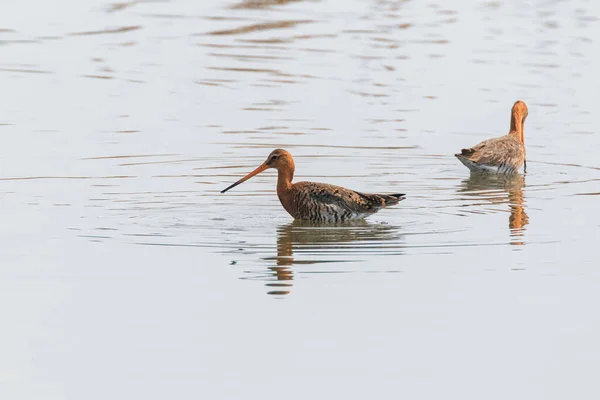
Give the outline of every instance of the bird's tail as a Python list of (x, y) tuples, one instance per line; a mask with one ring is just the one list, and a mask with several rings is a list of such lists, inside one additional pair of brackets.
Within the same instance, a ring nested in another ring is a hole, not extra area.
[(464, 157), (468, 157), (474, 154), (475, 152), (476, 151), (472, 148), (467, 148), (469, 149), (461, 149), (461, 153), (458, 153), (454, 155), (459, 158)]
[(379, 195), (384, 201), (384, 205), (387, 206), (396, 204), (401, 201), (405, 199), (405, 194), (385, 194), (383, 195)]

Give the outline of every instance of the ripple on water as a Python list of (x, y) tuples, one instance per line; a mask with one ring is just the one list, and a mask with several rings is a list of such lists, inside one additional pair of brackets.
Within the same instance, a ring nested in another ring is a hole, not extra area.
[[(525, 176), (518, 174), (511, 176), (499, 176), (491, 175), (471, 174), (469, 178), (462, 181), (461, 186), (457, 191), (476, 201), (468, 208), (476, 208), (473, 206), (478, 206), (475, 212), (482, 212), (484, 213), (496, 210), (494, 206), (508, 204), (509, 213), (508, 224), (510, 235), (510, 243), (513, 245), (524, 245), (523, 237), (526, 227), (529, 223), (529, 218), (525, 210), (525, 199), (523, 191), (525, 186)], [(480, 199), (484, 204), (479, 204)]]
[[(362, 190), (368, 188), (381, 192), (394, 188), (409, 193), (408, 199), (392, 209), (382, 211), (368, 220), (340, 225), (317, 225), (300, 221), (290, 222), (290, 218), (282, 209), (274, 190), (276, 175), (267, 172), (227, 195), (220, 194), (219, 190), (245, 174), (265, 159), (262, 150), (255, 158), (239, 154), (222, 157), (189, 158), (176, 154), (96, 156), (81, 161), (107, 164), (119, 171), (144, 169), (148, 177), (142, 182), (149, 190), (139, 191), (128, 190), (129, 185), (105, 187), (95, 179), (92, 185), (98, 193), (87, 202), (103, 210), (96, 224), (92, 218), (79, 236), (95, 241), (116, 240), (136, 245), (204, 248), (227, 256), (244, 279), (266, 281), (269, 293), (279, 295), (292, 290), (293, 283), (303, 276), (321, 273), (383, 273), (402, 272), (401, 263), (387, 264), (385, 256), (452, 254), (460, 248), (499, 246), (523, 247), (527, 244), (541, 243), (541, 239), (527, 236), (530, 220), (527, 203), (528, 192), (556, 190), (574, 186), (574, 182), (547, 182), (554, 175), (550, 170), (506, 177), (469, 174), (453, 157), (427, 153), (417, 148), (399, 146), (393, 149), (376, 146), (323, 146), (330, 154), (312, 154), (319, 145), (299, 146), (296, 164), (302, 180), (324, 181)], [(480, 224), (491, 215), (506, 216), (506, 220), (495, 218), (499, 225)], [(239, 147), (250, 149), (256, 148), (248, 143)], [(357, 156), (348, 155), (349, 150), (357, 150)], [(507, 232), (502, 236), (495, 235), (499, 229)], [(586, 170), (578, 165), (567, 168)], [(213, 146), (224, 147), (227, 143), (217, 143)], [(548, 168), (566, 168), (563, 164)], [(159, 173), (168, 169), (173, 173)], [(526, 186), (526, 179), (534, 183)]]
[[(245, 279), (267, 281), (268, 294), (281, 295), (290, 293), (294, 279), (304, 275), (330, 273), (356, 273), (356, 269), (344, 267), (345, 263), (358, 261), (375, 256), (403, 254), (403, 242), (400, 227), (382, 223), (358, 221), (342, 224), (316, 224), (304, 221), (294, 221), (277, 227), (275, 249), (269, 247), (264, 249), (273, 254), (276, 249), (276, 255), (263, 255), (253, 263), (243, 263), (235, 259), (231, 262), (235, 264), (248, 264), (248, 268), (244, 270)], [(369, 269), (368, 272), (400, 272), (399, 267), (392, 265)], [(265, 270), (264, 261), (268, 264)], [(310, 266), (319, 266), (316, 269)]]
[[(592, 148), (596, 118), (582, 96), (586, 89), (572, 83), (571, 73), (592, 76), (585, 70), (596, 35), (590, 28), (592, 12), (584, 9), (573, 13), (583, 25), (571, 35), (562, 35), (565, 23), (553, 23), (559, 14), (553, 1), (540, 6), (540, 24), (522, 24), (526, 11), (519, 14), (514, 31), (502, 22), (520, 9), (511, 3), (493, 2), (474, 6), (467, 2), (444, 6), (415, 2), (363, 2), (343, 11), (330, 2), (282, 0), (245, 0), (205, 5), (201, 16), (180, 11), (167, 2), (121, 2), (102, 10), (128, 17), (127, 23), (74, 29), (63, 39), (83, 51), (92, 69), (61, 70), (59, 65), (38, 65), (27, 59), (0, 65), (0, 77), (50, 81), (55, 74), (90, 78), (76, 81), (100, 99), (106, 94), (94, 88), (108, 88), (119, 108), (115, 116), (131, 118), (125, 127), (103, 126), (96, 141), (112, 145), (80, 153), (99, 152), (100, 156), (79, 160), (82, 173), (11, 175), (0, 177), (5, 185), (65, 180), (90, 183), (80, 233), (83, 240), (122, 242), (138, 246), (185, 246), (225, 254), (244, 279), (265, 281), (271, 294), (289, 292), (298, 278), (319, 273), (401, 272), (398, 258), (459, 253), (469, 248), (505, 247), (502, 251), (522, 249), (546, 239), (536, 232), (544, 202), (593, 200), (598, 192), (594, 158), (582, 156), (581, 147)], [(275, 174), (270, 171), (226, 196), (217, 192), (261, 163), (271, 148), (290, 148), (297, 160), (297, 179), (327, 182), (363, 191), (400, 191), (409, 194), (406, 201), (361, 223), (344, 226), (314, 226), (291, 222), (275, 196)], [(530, 173), (510, 181), (472, 176), (451, 155), (465, 140), (496, 136), (507, 121), (489, 123), (490, 104), (506, 105), (517, 93), (530, 103)], [(135, 67), (127, 77), (144, 78), (167, 103), (152, 116), (128, 100), (147, 97), (135, 84), (123, 91), (121, 73)], [(190, 67), (169, 65), (167, 51), (187, 54)], [(7, 46), (31, 39), (11, 31), (0, 31)], [(566, 46), (576, 52), (578, 63), (567, 63), (558, 50)], [(455, 27), (466, 22), (485, 20), (485, 24), (470, 26), (475, 36)], [(182, 129), (175, 128), (165, 111), (176, 110)], [(458, 79), (448, 79), (448, 70), (462, 70)], [(144, 135), (104, 136), (108, 133), (139, 133)], [(190, 99), (198, 103), (186, 114)], [(577, 136), (577, 147), (566, 132)], [(174, 39), (164, 47), (163, 37)], [(563, 117), (558, 128), (551, 124)], [(152, 58), (135, 59), (142, 53)], [(132, 61), (119, 66), (119, 59)], [(172, 135), (166, 141), (163, 130)]]

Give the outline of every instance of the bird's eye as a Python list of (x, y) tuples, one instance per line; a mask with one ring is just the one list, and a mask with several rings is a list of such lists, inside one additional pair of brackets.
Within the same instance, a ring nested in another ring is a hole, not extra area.
[(273, 161), (277, 159), (279, 157), (276, 155), (274, 155), (271, 157), (271, 161)]

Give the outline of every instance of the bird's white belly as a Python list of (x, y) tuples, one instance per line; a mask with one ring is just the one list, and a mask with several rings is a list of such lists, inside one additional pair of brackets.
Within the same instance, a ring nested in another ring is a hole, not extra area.
[(494, 166), (476, 163), (462, 157), (458, 157), (461, 162), (473, 172), (480, 172), (498, 174), (507, 174), (514, 173), (517, 171), (510, 166), (505, 164), (500, 166)]

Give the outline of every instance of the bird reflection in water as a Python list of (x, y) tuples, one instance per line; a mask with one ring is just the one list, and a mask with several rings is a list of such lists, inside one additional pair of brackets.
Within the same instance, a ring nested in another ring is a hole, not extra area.
[(459, 192), (461, 192), (484, 199), (494, 204), (504, 204), (508, 203), (510, 214), (509, 218), (510, 242), (513, 245), (525, 245), (523, 238), (526, 228), (529, 222), (529, 218), (525, 211), (525, 203), (523, 191), (525, 184), (525, 177), (519, 174), (509, 175), (503, 175), (481, 174), (473, 173), (470, 177), (462, 182)]
[(294, 265), (312, 265), (336, 262), (350, 262), (359, 261), (359, 256), (382, 254), (401, 253), (400, 246), (389, 242), (399, 238), (398, 228), (387, 224), (369, 222), (361, 220), (337, 224), (320, 224), (307, 221), (296, 220), (291, 223), (280, 226), (277, 230), (277, 256), (264, 258), (264, 260), (275, 261), (275, 265), (267, 267), (270, 272), (267, 278), (271, 281), (265, 285), (272, 289), (267, 294), (276, 295), (288, 295), (290, 291), (294, 277), (294, 273), (291, 268)]

